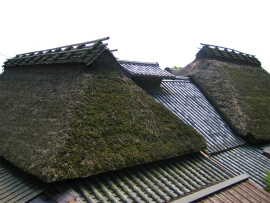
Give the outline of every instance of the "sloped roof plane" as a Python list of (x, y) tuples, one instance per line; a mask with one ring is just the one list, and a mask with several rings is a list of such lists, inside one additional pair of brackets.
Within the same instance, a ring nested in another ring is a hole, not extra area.
[(246, 61), (241, 61), (223, 60), (219, 58), (204, 57), (197, 57), (202, 50), (200, 50), (195, 60), (186, 67), (174, 74), (180, 76), (188, 76), (192, 78), (195, 83), (205, 95), (237, 134), (250, 143), (259, 143), (270, 139), (270, 74), (259, 66), (259, 63), (255, 66)]
[(245, 142), (240, 138), (232, 131), (228, 125), (214, 108), (204, 95), (188, 77), (179, 77), (175, 80), (163, 80), (159, 88), (149, 89), (145, 88), (145, 91), (159, 102), (165, 106), (187, 124), (191, 126), (199, 132), (206, 138), (207, 142), (207, 148), (208, 152), (212, 154), (227, 150), (239, 146), (244, 145)]
[(26, 202), (30, 200), (36, 196), (42, 193), (50, 187), (51, 187), (51, 185), (45, 183), (36, 177), (32, 175), (24, 173), (23, 171), (18, 168), (17, 168), (7, 161), (0, 157), (0, 202), (10, 203), (19, 202)]
[(139, 77), (152, 78), (171, 79), (175, 78), (176, 77), (172, 74), (160, 68), (158, 63), (141, 62), (135, 61), (118, 60), (118, 61), (123, 68), (124, 68), (126, 73), (128, 77)]
[[(25, 171), (34, 175), (45, 181), (50, 182), (72, 178), (84, 177), (109, 171), (199, 151), (206, 148), (205, 139), (195, 130), (183, 122), (162, 105), (158, 103), (127, 77), (123, 76), (120, 71), (122, 68), (107, 48), (100, 54), (92, 49), (93, 53), (97, 53), (94, 58), (85, 59), (82, 55), (88, 51), (72, 52), (72, 56), (76, 53), (72, 61), (62, 61), (61, 57), (53, 61), (43, 63), (33, 62), (32, 54), (27, 56), (31, 60), (22, 62), (27, 58), (19, 58), (24, 59), (18, 63), (16, 57), (8, 61), (5, 65), (5, 71), (0, 76), (0, 136), (0, 155)], [(52, 57), (57, 57), (59, 53), (55, 53)], [(89, 64), (92, 59), (96, 59)]]
[(265, 170), (269, 170), (270, 164), (270, 159), (264, 156), (260, 150), (258, 148), (247, 145), (245, 145), (228, 151), (213, 155), (213, 158), (227, 167), (238, 174), (242, 174), (245, 173), (250, 175), (250, 179), (252, 180), (259, 185), (266, 188), (266, 184), (264, 180), (266, 176)]
[(89, 202), (142, 202), (167, 202), (193, 192), (229, 179), (235, 177), (199, 153), (195, 153), (160, 161), (149, 163), (142, 165), (117, 171), (113, 171), (103, 174), (82, 179), (61, 181), (55, 185), (64, 190), (71, 188), (78, 192), (82, 200), (89, 198)]

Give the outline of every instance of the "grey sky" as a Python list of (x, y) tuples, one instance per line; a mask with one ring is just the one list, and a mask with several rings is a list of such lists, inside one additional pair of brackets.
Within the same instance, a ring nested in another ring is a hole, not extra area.
[[(109, 36), (109, 48), (118, 50), (115, 54), (119, 59), (158, 62), (162, 68), (176, 66), (184, 66), (193, 61), (201, 43), (213, 44), (230, 48), (246, 53), (254, 55), (261, 61), (262, 65), (270, 72), (270, 63), (268, 51), (270, 44), (269, 38), (270, 32), (268, 27), (270, 16), (268, 1), (236, 1), (210, 1), (206, 0), (202, 1), (157, 1), (138, 0), (134, 1), (79, 1), (60, 0), (34, 1), (23, 1), (1, 0), (0, 5), (1, 30), (0, 47), (0, 54), (13, 57), (17, 54), (87, 41)], [(5, 56), (0, 55), (0, 65), (5, 60)]]

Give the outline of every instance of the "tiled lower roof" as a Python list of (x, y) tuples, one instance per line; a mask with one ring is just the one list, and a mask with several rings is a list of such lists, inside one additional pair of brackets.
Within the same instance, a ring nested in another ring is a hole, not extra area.
[(160, 88), (152, 89), (145, 89), (147, 93), (155, 98), (156, 100), (164, 105), (174, 113), (187, 124), (193, 127), (198, 131), (206, 138), (207, 142), (207, 150), (211, 153), (215, 153), (230, 149), (244, 144), (244, 141), (242, 139), (235, 135), (228, 125), (214, 108), (201, 91), (197, 88), (195, 84), (190, 81), (188, 77), (178, 77), (178, 80), (163, 80)]
[(141, 62), (135, 61), (118, 60), (118, 61), (125, 71), (125, 75), (126, 75), (129, 77), (133, 76), (137, 77), (150, 78), (157, 78), (172, 79), (176, 77), (172, 74), (160, 68), (158, 63)]
[(197, 154), (193, 154), (150, 163), (117, 171), (113, 171), (103, 174), (86, 178), (64, 181), (57, 183), (56, 187), (66, 190), (71, 188), (76, 191), (85, 202), (162, 202), (169, 201), (180, 196), (192, 191), (197, 190), (211, 184), (217, 183), (233, 177), (233, 176), (211, 161), (198, 153)]
[(270, 170), (270, 159), (262, 155), (262, 151), (261, 151), (257, 148), (251, 146), (245, 145), (225, 152), (214, 155), (211, 157), (213, 158), (231, 170), (237, 173), (238, 174), (242, 174), (247, 173), (250, 177), (251, 180), (263, 187), (267, 186), (266, 185), (264, 181), (264, 177), (266, 176), (265, 172), (266, 170)]
[(28, 174), (24, 172), (7, 161), (0, 157), (0, 202), (10, 203), (21, 202), (26, 202), (45, 191), (46, 189), (50, 187), (50, 184), (45, 183), (39, 179), (32, 175)]

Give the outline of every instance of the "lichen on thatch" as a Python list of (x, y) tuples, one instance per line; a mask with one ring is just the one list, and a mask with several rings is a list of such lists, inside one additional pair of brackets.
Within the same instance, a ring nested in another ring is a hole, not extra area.
[(87, 176), (131, 166), (194, 152), (205, 149), (206, 145), (205, 139), (195, 130), (181, 121), (167, 109), (149, 96), (131, 80), (125, 77), (117, 70), (88, 70), (79, 65), (70, 67), (66, 65), (54, 67), (20, 67), (7, 69), (0, 77), (0, 136), (0, 155), (24, 170), (35, 175), (47, 182)]
[(257, 67), (213, 60), (202, 60), (196, 59), (196, 60), (183, 69), (178, 72), (177, 75), (190, 76), (212, 103), (239, 136), (240, 136), (248, 142), (253, 143), (263, 142), (270, 139), (270, 75), (260, 67)]

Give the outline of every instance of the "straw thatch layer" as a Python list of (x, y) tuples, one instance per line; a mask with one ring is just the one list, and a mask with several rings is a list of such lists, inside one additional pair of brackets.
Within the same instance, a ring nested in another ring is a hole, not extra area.
[(270, 139), (270, 76), (266, 71), (259, 67), (254, 67), (223, 62), (212, 60), (199, 60), (197, 59), (186, 67), (177, 73), (177, 75), (190, 76), (213, 104), (235, 131), (248, 142), (253, 143), (261, 142)]
[(149, 96), (133, 82), (116, 71), (96, 70), (88, 71), (79, 66), (73, 67), (24, 67), (7, 69), (0, 77), (0, 155), (27, 172), (31, 173), (48, 182), (72, 178), (83, 177), (144, 163), (194, 152), (206, 149), (205, 139), (196, 131), (189, 126), (185, 124), (167, 109)]

